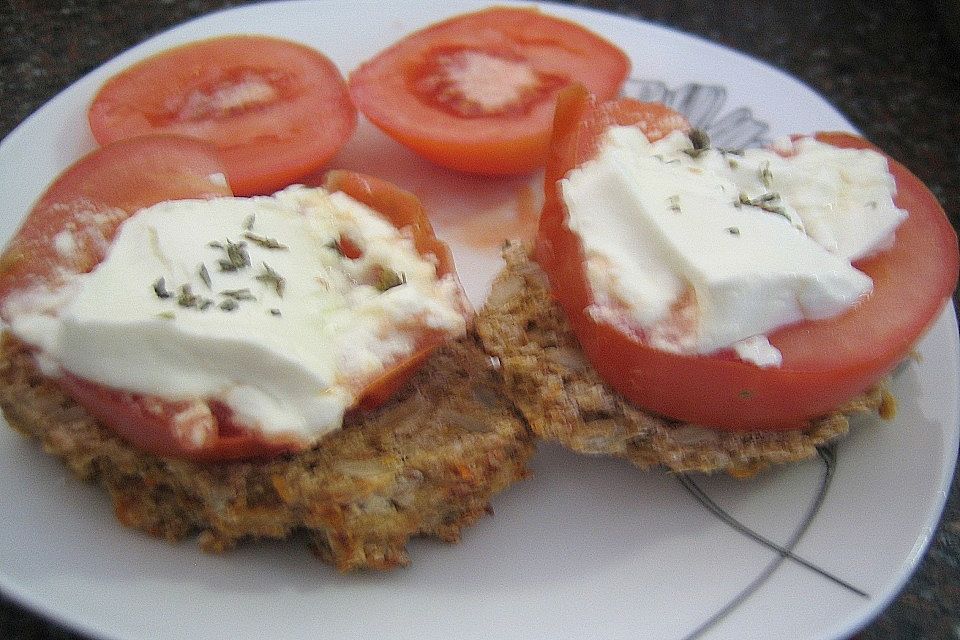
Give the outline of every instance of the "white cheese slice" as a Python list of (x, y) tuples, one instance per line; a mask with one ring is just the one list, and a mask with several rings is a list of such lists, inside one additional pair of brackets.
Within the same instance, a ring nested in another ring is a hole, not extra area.
[[(605, 134), (596, 158), (571, 171), (559, 185), (568, 211), (568, 226), (580, 236), (585, 254), (587, 276), (595, 302), (589, 313), (656, 347), (677, 353), (706, 354), (733, 347), (744, 358), (766, 367), (779, 365), (779, 356), (763, 336), (780, 327), (806, 319), (822, 319), (842, 313), (872, 289), (870, 278), (850, 265), (851, 256), (867, 254), (884, 244), (905, 214), (893, 206), (885, 167), (872, 154), (837, 155), (816, 142), (798, 145), (791, 159), (758, 149), (739, 156), (714, 150), (694, 152), (688, 136), (677, 132), (652, 145), (636, 127), (613, 127)], [(811, 225), (826, 230), (817, 236), (805, 232)], [(837, 242), (819, 242), (828, 234)]]

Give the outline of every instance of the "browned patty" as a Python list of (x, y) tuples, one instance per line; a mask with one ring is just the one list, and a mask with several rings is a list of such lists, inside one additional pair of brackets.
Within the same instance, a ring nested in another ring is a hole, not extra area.
[(558, 304), (551, 299), (547, 279), (538, 265), (529, 259), (527, 246), (516, 244), (505, 247), (506, 266), (495, 282), (486, 306), (477, 317), (477, 330), (487, 351), (499, 358), (510, 398), (514, 401), (538, 437), (559, 442), (576, 452), (620, 456), (643, 468), (660, 465), (676, 471), (726, 471), (734, 475), (750, 475), (771, 464), (797, 461), (815, 455), (816, 448), (848, 432), (850, 414), (875, 411), (888, 416), (894, 411), (894, 402), (884, 385), (877, 386), (831, 414), (811, 422), (806, 429), (796, 431), (737, 433), (717, 431), (664, 419), (634, 407), (600, 379), (585, 358)]
[(343, 571), (365, 568), (387, 569), (408, 563), (405, 544), (411, 536), (428, 535), (450, 542), (458, 541), (462, 529), (489, 511), (490, 498), (527, 474), (526, 464), (534, 448), (524, 423), (502, 398), (500, 377), (472, 336), (440, 349), (396, 398), (381, 409), (354, 419), (310, 450), (265, 461), (210, 464), (164, 458), (138, 452), (91, 417), (36, 368), (33, 357), (14, 339), (6, 335), (0, 347), (0, 404), (12, 428), (40, 440), (45, 451), (62, 459), (78, 477), (101, 484), (109, 493), (120, 522), (174, 542), (197, 532), (203, 550), (219, 552), (250, 538), (283, 538), (304, 530), (316, 555)]

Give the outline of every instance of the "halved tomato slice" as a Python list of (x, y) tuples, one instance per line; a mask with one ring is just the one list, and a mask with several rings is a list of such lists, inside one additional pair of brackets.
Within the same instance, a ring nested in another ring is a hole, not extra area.
[(615, 97), (627, 76), (630, 61), (619, 48), (578, 24), (528, 8), (496, 7), (473, 13), (456, 16), (406, 36), (349, 74), (350, 93), (356, 105), (372, 122), (396, 140), (437, 164), (466, 172), (495, 175), (520, 174), (544, 165), (557, 91), (572, 83), (581, 83), (603, 99)]
[[(583, 88), (564, 93), (558, 107), (536, 258), (548, 274), (554, 295), (563, 307), (581, 345), (596, 370), (613, 387), (639, 407), (683, 421), (727, 430), (769, 430), (798, 428), (811, 419), (832, 411), (879, 380), (907, 355), (949, 299), (958, 279), (958, 238), (937, 201), (927, 188), (903, 166), (888, 157), (889, 168), (897, 184), (896, 204), (910, 213), (898, 229), (893, 247), (854, 264), (873, 279), (873, 293), (849, 311), (829, 320), (804, 322), (778, 330), (768, 337), (783, 355), (783, 366), (762, 368), (725, 353), (708, 356), (686, 356), (655, 349), (620, 332), (585, 312), (593, 300), (584, 275), (580, 240), (566, 227), (564, 205), (555, 191), (555, 180), (595, 154), (598, 136), (609, 126), (654, 121), (682, 128), (682, 122), (664, 114), (663, 107), (624, 100), (599, 105)], [(841, 147), (875, 149), (869, 142), (848, 133), (818, 134), (820, 140)]]
[(134, 65), (108, 80), (92, 101), (87, 117), (95, 139), (102, 144), (146, 133), (166, 132), (195, 137), (211, 142), (219, 149), (232, 190), (239, 195), (271, 193), (322, 167), (351, 136), (356, 124), (356, 115), (343, 78), (336, 66), (319, 51), (298, 43), (264, 36), (235, 35), (194, 42), (156, 54)]

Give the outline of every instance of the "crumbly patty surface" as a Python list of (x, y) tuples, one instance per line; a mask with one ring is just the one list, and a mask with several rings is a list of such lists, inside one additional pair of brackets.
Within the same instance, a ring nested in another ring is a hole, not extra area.
[(726, 471), (733, 475), (750, 475), (772, 464), (796, 461), (816, 455), (816, 448), (847, 433), (851, 414), (876, 411), (885, 416), (894, 411), (894, 401), (883, 384), (860, 396), (832, 414), (812, 422), (807, 429), (797, 431), (737, 433), (716, 431), (664, 419), (637, 409), (604, 383), (587, 361), (558, 304), (551, 299), (548, 280), (540, 267), (529, 259), (529, 248), (518, 243), (505, 247), (506, 268), (497, 277), (486, 306), (477, 317), (477, 329), (486, 350), (500, 359), (507, 391), (538, 437), (558, 442), (575, 451), (588, 454), (607, 454), (625, 458), (642, 468), (661, 465), (678, 472), (697, 471)]
[(218, 553), (250, 538), (284, 538), (303, 530), (317, 555), (340, 570), (392, 568), (410, 561), (404, 546), (411, 536), (426, 535), (455, 543), (462, 529), (489, 511), (490, 498), (527, 474), (526, 464), (533, 451), (532, 437), (513, 407), (502, 398), (500, 377), (472, 335), (440, 349), (396, 398), (378, 410), (354, 419), (310, 450), (265, 461), (206, 464), (158, 457), (136, 451), (89, 415), (36, 368), (33, 357), (17, 340), (5, 335), (0, 353), (0, 404), (12, 428), (38, 439), (47, 452), (60, 458), (78, 477), (99, 483), (110, 493), (118, 519), (124, 524), (174, 542), (196, 533), (202, 549)]

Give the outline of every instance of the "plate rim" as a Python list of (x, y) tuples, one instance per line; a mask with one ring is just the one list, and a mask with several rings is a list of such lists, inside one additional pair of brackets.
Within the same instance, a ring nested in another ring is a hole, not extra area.
[[(269, 2), (226, 8), (200, 15), (165, 29), (140, 42), (72, 81), (11, 130), (0, 143), (0, 155), (4, 155), (10, 141), (27, 129), (28, 123), (42, 118), (48, 107), (80, 83), (87, 82), (109, 66), (123, 63), (118, 61), (137, 59), (158, 42), (189, 25), (209, 21), (213, 23), (225, 14), (246, 11), (261, 11), (267, 6), (275, 8), (293, 4), (314, 5), (335, 5), (324, 0), (270, 0)], [(835, 116), (845, 122), (853, 132), (857, 130), (842, 113), (820, 94), (793, 75), (751, 55), (708, 40), (700, 35), (687, 33), (673, 27), (600, 8), (585, 7), (561, 4), (554, 2), (518, 2), (508, 1), (501, 4), (545, 7), (560, 15), (600, 16), (615, 23), (636, 23), (684, 39), (690, 39), (713, 50), (721, 50), (784, 78), (819, 97), (825, 107), (833, 111)], [(0, 590), (14, 601), (61, 625), (95, 637), (112, 638), (126, 638), (93, 625), (62, 617), (56, 608), (43, 601), (42, 597), (27, 592), (10, 583), (6, 572), (0, 569)], [(869, 614), (850, 621), (853, 626), (845, 626), (838, 631), (856, 631), (891, 603), (920, 564), (936, 532), (936, 521), (918, 551), (884, 592), (884, 598), (873, 598)], [(940, 491), (937, 497), (936, 520), (941, 519), (955, 471), (958, 446), (960, 442), (957, 402), (952, 405), (953, 428), (948, 430), (953, 456), (947, 456), (940, 478)], [(445, 13), (459, 13), (466, 4), (487, 5), (468, 0), (445, 4)], [(948, 316), (950, 327), (957, 327), (956, 311), (951, 300), (941, 314)], [(957, 352), (957, 334), (952, 334), (952, 345)], [(957, 368), (954, 361), (954, 375)]]

